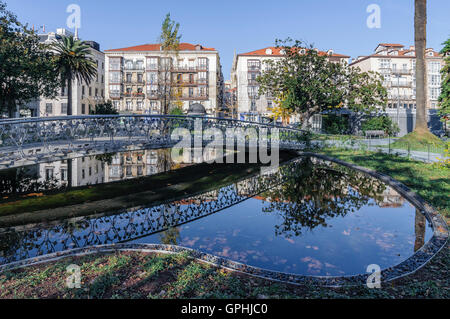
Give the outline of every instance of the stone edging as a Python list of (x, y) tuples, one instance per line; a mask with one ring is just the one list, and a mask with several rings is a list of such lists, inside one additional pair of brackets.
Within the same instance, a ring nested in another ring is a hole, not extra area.
[[(369, 274), (364, 274), (348, 276), (310, 276), (293, 274), (274, 271), (248, 265), (188, 248), (174, 245), (152, 244), (133, 244), (121, 243), (80, 248), (58, 252), (24, 260), (11, 263), (0, 266), (0, 272), (58, 260), (62, 258), (96, 253), (120, 251), (135, 251), (169, 253), (175, 253), (188, 252), (192, 258), (212, 264), (216, 266), (258, 277), (298, 285), (314, 285), (334, 287), (345, 286), (365, 285)], [(434, 232), (432, 238), (410, 257), (400, 264), (381, 270), (381, 283), (391, 281), (413, 273), (427, 264), (445, 245), (449, 236), (449, 232), (445, 221), (435, 209), (404, 185), (390, 177), (372, 170), (323, 155), (312, 153), (301, 153), (301, 155), (314, 157), (339, 164), (365, 173), (382, 181), (392, 187), (419, 210), (423, 213), (432, 226)]]

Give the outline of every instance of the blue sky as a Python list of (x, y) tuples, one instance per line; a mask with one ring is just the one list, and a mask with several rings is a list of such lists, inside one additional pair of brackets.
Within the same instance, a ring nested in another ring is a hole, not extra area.
[[(225, 1), (209, 0), (164, 0), (120, 0), (6, 0), (9, 9), (17, 14), (21, 21), (36, 26), (46, 24), (46, 31), (53, 31), (60, 27), (66, 27), (66, 21), (69, 14), (65, 11), (69, 4), (78, 4), (81, 8), (81, 22), (80, 37), (85, 40), (94, 40), (100, 43), (102, 50), (156, 42), (160, 31), (162, 21), (166, 13), (170, 12), (172, 18), (181, 24), (182, 42), (197, 43), (218, 49), (220, 54), (225, 79), (228, 80), (234, 51), (242, 53), (273, 45), (275, 39), (289, 37), (306, 41), (323, 50), (332, 48), (335, 52), (354, 56), (370, 54), (379, 42), (385, 42), (412, 45), (414, 41), (413, 28), (413, 0), (322, 0), (318, 1), (308, 0), (229, 0)], [(428, 47), (441, 48), (441, 43), (450, 36), (450, 0), (428, 0)], [(381, 9), (381, 29), (369, 29), (365, 23), (369, 14), (365, 9), (371, 4), (378, 4)]]

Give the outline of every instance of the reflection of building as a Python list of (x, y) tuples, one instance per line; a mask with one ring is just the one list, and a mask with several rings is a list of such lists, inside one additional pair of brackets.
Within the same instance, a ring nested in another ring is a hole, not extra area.
[(72, 187), (98, 184), (104, 182), (104, 165), (101, 161), (96, 159), (94, 155), (86, 157), (73, 159), (70, 161), (65, 160), (61, 161), (57, 161), (50, 163), (38, 164), (39, 170), (39, 177), (38, 181), (54, 181), (59, 186), (67, 186), (69, 179), (68, 175), (70, 170), (68, 166), (71, 165), (72, 177)]
[(396, 191), (391, 187), (390, 186), (386, 186), (386, 188), (380, 196), (382, 196), (382, 200), (381, 201), (377, 201), (378, 206), (381, 207), (400, 207), (404, 205), (405, 201), (405, 199)]
[(172, 93), (171, 102), (180, 102), (185, 112), (191, 103), (202, 103), (205, 107), (208, 115), (215, 115), (218, 108), (222, 104), (223, 79), (218, 51), (212, 48), (207, 48), (198, 44), (180, 43), (179, 52), (175, 53), (167, 53), (161, 50), (160, 44), (148, 44), (118, 49), (106, 50), (106, 60), (107, 96), (121, 113), (154, 114), (162, 114), (162, 99), (167, 96), (167, 91)]
[[(270, 47), (246, 53), (239, 54), (234, 56), (231, 74), (231, 87), (237, 87), (237, 100), (239, 119), (245, 120), (260, 121), (271, 114), (270, 109), (274, 106), (274, 97), (266, 94), (261, 96), (258, 94), (259, 90), (259, 86), (256, 80), (267, 67), (264, 62), (268, 60), (275, 61), (281, 59), (284, 55), (281, 48), (271, 47)], [(326, 52), (318, 51), (319, 55), (327, 56), (330, 61), (335, 62), (343, 62), (348, 60), (349, 56), (334, 53), (332, 49)]]
[[(97, 65), (97, 75), (89, 84), (74, 79), (72, 85), (72, 115), (78, 115), (89, 114), (95, 107), (99, 103), (104, 100), (105, 78), (105, 60), (104, 53), (100, 51), (100, 47), (98, 43), (93, 41), (86, 41), (90, 47), (91, 57)], [(29, 103), (25, 109), (20, 111), (22, 116), (58, 116), (67, 115), (67, 101), (68, 97), (67, 88), (61, 89), (55, 99), (49, 99), (42, 97), (36, 101)], [(44, 34), (39, 34), (40, 42), (46, 44), (50, 44), (56, 41), (61, 41), (63, 36), (70, 36), (74, 34), (65, 29), (57, 29), (56, 33), (52, 32)]]

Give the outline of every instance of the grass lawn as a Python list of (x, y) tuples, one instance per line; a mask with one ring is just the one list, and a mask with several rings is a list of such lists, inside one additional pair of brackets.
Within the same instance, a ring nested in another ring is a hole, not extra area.
[[(131, 252), (68, 257), (56, 262), (0, 273), (0, 298), (450, 298), (450, 247), (448, 242), (446, 247), (430, 262), (413, 275), (382, 285), (382, 289), (369, 289), (365, 287), (326, 288), (307, 286), (293, 286), (231, 272), (193, 260), (188, 254), (171, 255)], [(334, 149), (323, 149), (322, 153), (349, 162), (368, 167), (389, 175), (402, 182), (415, 191), (438, 209), (445, 217), (450, 218), (450, 170), (423, 163), (384, 154)], [(65, 285), (67, 274), (65, 270), (69, 264), (76, 264), (81, 267), (82, 285), (81, 289), (67, 289)]]

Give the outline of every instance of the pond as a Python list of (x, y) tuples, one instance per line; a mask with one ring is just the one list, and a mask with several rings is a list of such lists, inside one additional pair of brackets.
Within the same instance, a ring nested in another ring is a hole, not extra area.
[[(0, 264), (72, 248), (121, 242), (144, 243), (159, 243), (179, 245), (265, 269), (304, 275), (335, 276), (365, 273), (368, 265), (376, 264), (383, 268), (393, 266), (408, 258), (432, 237), (433, 231), (425, 217), (391, 187), (374, 178), (342, 166), (315, 158), (286, 156), (277, 170), (261, 173), (258, 164), (173, 164), (169, 150), (144, 150), (107, 155), (103, 157), (79, 159), (80, 167), (72, 167), (72, 187), (76, 189), (87, 184), (125, 185), (127, 192), (141, 199), (138, 203), (122, 199), (119, 208), (107, 205), (118, 198), (105, 199), (100, 206), (96, 201), (70, 206), (70, 214), (64, 214), (64, 205), (34, 213), (43, 218), (38, 222), (30, 219), (33, 213), (26, 214), (17, 219), (1, 215), (2, 205), (17, 205), (11, 198), (50, 197), (59, 191), (67, 191), (67, 176), (57, 163), (39, 164), (43, 167), (18, 169), (15, 173), (16, 183), (11, 172), (0, 172), (10, 180), (3, 178), (2, 197), (6, 200), (0, 207)], [(182, 188), (182, 192), (168, 192), (163, 188), (148, 190), (119, 182), (125, 179), (148, 180), (150, 185), (170, 175), (181, 180), (166, 187)], [(161, 192), (166, 195), (154, 201), (148, 194)], [(97, 207), (93, 213), (86, 210), (90, 204)], [(23, 179), (24, 170), (35, 174)], [(48, 171), (51, 167), (55, 167), (52, 175)], [(74, 213), (79, 205), (81, 213)], [(89, 161), (87, 168), (80, 168)]]

